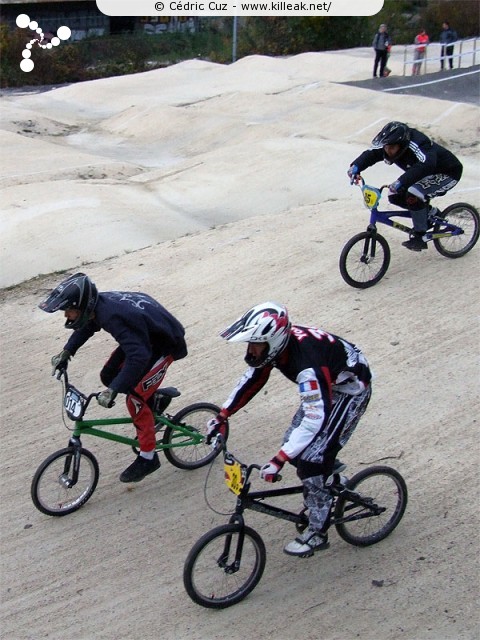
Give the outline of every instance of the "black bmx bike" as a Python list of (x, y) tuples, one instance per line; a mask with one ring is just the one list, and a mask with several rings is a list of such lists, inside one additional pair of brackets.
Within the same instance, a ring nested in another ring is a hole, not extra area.
[[(298, 532), (303, 532), (308, 525), (308, 516), (305, 509), (295, 512), (272, 504), (266, 500), (294, 494), (302, 494), (304, 485), (300, 485), (256, 491), (251, 490), (250, 476), (255, 469), (259, 470), (260, 466), (256, 464), (247, 465), (241, 462), (225, 448), (223, 443), (225, 479), (227, 486), (236, 496), (236, 507), (227, 524), (220, 525), (207, 532), (194, 544), (185, 561), (183, 573), (183, 582), (187, 593), (194, 602), (206, 608), (222, 609), (239, 603), (257, 586), (263, 574), (267, 557), (265, 544), (259, 533), (245, 523), (244, 512), (249, 509), (294, 523)], [(331, 510), (331, 524), (343, 540), (350, 544), (361, 547), (372, 545), (384, 539), (396, 528), (403, 516), (407, 505), (407, 489), (405, 481), (399, 472), (388, 466), (379, 465), (365, 468), (348, 479), (335, 472), (329, 479), (329, 490), (333, 499)]]
[[(394, 211), (379, 211), (378, 206), (382, 192), (388, 185), (377, 188), (366, 184), (363, 177), (359, 176), (352, 182), (361, 188), (364, 204), (370, 211), (370, 221), (366, 230), (353, 236), (343, 247), (339, 261), (340, 272), (345, 282), (353, 287), (363, 289), (374, 286), (385, 276), (389, 267), (391, 254), (387, 239), (378, 232), (377, 224), (383, 224), (408, 234), (412, 233), (413, 228), (392, 218), (411, 218), (410, 211), (401, 209)], [(480, 220), (478, 210), (468, 203), (458, 202), (447, 207), (442, 211), (438, 210), (428, 218), (429, 227), (423, 238), (427, 244), (431, 243), (442, 256), (450, 258), (459, 258), (469, 252), (478, 241), (480, 230)]]

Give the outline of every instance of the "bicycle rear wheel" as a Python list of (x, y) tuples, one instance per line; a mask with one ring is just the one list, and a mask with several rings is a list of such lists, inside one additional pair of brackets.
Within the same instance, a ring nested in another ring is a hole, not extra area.
[[(478, 212), (473, 206), (466, 203), (456, 203), (446, 208), (439, 216), (449, 224), (455, 225), (463, 230), (463, 234), (440, 238), (436, 238), (432, 241), (436, 249), (441, 255), (451, 258), (457, 258), (462, 256), (469, 252), (475, 245), (478, 241), (480, 229), (480, 221)], [(433, 233), (440, 233), (445, 230), (445, 225), (439, 222), (434, 225)]]
[(183, 576), (185, 589), (192, 600), (203, 607), (221, 609), (236, 604), (245, 598), (255, 587), (261, 579), (266, 564), (266, 551), (264, 543), (259, 534), (250, 527), (236, 523), (232, 523), (219, 526), (204, 534), (193, 546), (185, 562)]
[(403, 516), (407, 503), (407, 488), (403, 477), (395, 470), (386, 466), (376, 466), (362, 470), (347, 482), (347, 489), (359, 494), (364, 504), (360, 504), (346, 496), (340, 495), (337, 500), (334, 511), (334, 524), (339, 535), (347, 542), (356, 546), (367, 546), (377, 543), (385, 538), (396, 528)]
[(385, 275), (389, 267), (391, 254), (389, 246), (385, 238), (376, 232), (373, 236), (370, 232), (366, 231), (356, 235), (349, 240), (344, 247), (341, 253), (339, 261), (340, 272), (346, 283), (353, 287), (363, 289), (373, 286), (379, 282)]
[(52, 454), (39, 466), (33, 478), (31, 486), (31, 495), (33, 502), (37, 509), (45, 514), (53, 516), (64, 516), (77, 510), (87, 502), (95, 490), (99, 477), (99, 467), (95, 456), (88, 450), (81, 448), (80, 455), (79, 477), (76, 483), (72, 485), (72, 477), (74, 461), (74, 451), (73, 447), (67, 447)]
[[(191, 470), (207, 465), (221, 452), (220, 448), (214, 448), (206, 443), (205, 439), (207, 435), (207, 422), (218, 415), (220, 408), (214, 404), (202, 402), (190, 405), (181, 410), (172, 418), (172, 422), (181, 426), (185, 432), (167, 426), (163, 438), (163, 442), (166, 446), (164, 453), (168, 461), (175, 466), (182, 469)], [(226, 442), (228, 438), (228, 423), (226, 423), (224, 437)], [(201, 437), (201, 441), (196, 445), (192, 436)]]

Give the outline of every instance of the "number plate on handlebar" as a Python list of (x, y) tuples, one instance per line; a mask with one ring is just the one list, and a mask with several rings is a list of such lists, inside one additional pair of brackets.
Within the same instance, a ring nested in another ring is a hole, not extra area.
[(69, 388), (65, 394), (64, 399), (64, 406), (68, 416), (73, 420), (76, 420), (82, 417), (83, 413), (84, 402), (84, 398), (73, 388)]
[(237, 495), (239, 495), (245, 484), (246, 472), (245, 466), (241, 464), (231, 456), (225, 455), (224, 460), (225, 482), (230, 491)]
[(379, 200), (380, 200), (381, 194), (380, 190), (370, 186), (366, 185), (362, 187), (362, 189), (364, 202), (365, 206), (369, 209), (373, 209), (377, 205)]

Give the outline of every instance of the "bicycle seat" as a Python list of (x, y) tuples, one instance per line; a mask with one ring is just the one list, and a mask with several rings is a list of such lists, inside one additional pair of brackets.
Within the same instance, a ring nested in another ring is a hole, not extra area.
[(155, 393), (155, 395), (161, 395), (166, 396), (172, 398), (177, 397), (181, 395), (181, 393), (177, 388), (173, 387), (167, 387), (163, 388), (159, 388)]

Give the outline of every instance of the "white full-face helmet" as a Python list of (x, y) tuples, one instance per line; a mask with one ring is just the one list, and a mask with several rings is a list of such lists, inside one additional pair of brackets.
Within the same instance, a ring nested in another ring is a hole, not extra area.
[(259, 359), (246, 352), (245, 360), (248, 365), (256, 368), (264, 366), (270, 363), (283, 351), (287, 344), (290, 336), (291, 324), (288, 316), (288, 312), (285, 306), (274, 302), (265, 302), (252, 307), (237, 320), (223, 331), (220, 335), (229, 342), (266, 343), (268, 347)]

